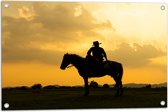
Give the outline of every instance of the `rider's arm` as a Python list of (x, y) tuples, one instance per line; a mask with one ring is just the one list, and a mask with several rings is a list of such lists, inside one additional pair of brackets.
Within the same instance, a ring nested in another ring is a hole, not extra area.
[(93, 48), (90, 48), (87, 53), (87, 55), (91, 55), (92, 49)]
[(106, 53), (102, 47), (103, 56), (105, 57), (106, 61), (107, 60), (107, 56)]

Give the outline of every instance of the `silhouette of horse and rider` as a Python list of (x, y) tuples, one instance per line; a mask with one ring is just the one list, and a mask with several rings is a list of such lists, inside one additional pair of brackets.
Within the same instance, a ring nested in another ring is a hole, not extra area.
[[(104, 49), (99, 46), (100, 43), (98, 41), (94, 41), (93, 44), (93, 46), (88, 50), (87, 54), (88, 55), (84, 58), (78, 55), (74, 54), (64, 54), (61, 66), (59, 67), (64, 70), (66, 68), (71, 64), (76, 67), (80, 76), (84, 79), (85, 89), (85, 94), (83, 95), (87, 96), (89, 95), (88, 78), (95, 77), (101, 77), (107, 75), (112, 76), (114, 80), (116, 83), (115, 88), (116, 86), (116, 90), (117, 88), (116, 96), (122, 96), (123, 94), (122, 79), (123, 73), (123, 69), (122, 64), (114, 61), (107, 60), (107, 56), (104, 50)], [(105, 62), (104, 60), (105, 57)]]

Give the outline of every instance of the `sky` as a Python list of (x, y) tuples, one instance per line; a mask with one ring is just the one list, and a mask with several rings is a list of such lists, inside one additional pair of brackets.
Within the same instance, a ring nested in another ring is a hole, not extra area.
[[(65, 85), (70, 86), (79, 85), (83, 85), (83, 79), (79, 75), (76, 68), (72, 67), (62, 71), (59, 67), (60, 67), (63, 55), (67, 53), (77, 54), (85, 58), (88, 49), (92, 46), (93, 41), (97, 40), (102, 43), (101, 45), (107, 53), (107, 58), (121, 63), (124, 68), (123, 83), (145, 83), (150, 84), (167, 82), (166, 74), (166, 60), (167, 54), (166, 50), (167, 22), (167, 9), (166, 5), (157, 3), (118, 3), (96, 2), (29, 2), (3, 2), (2, 5), (2, 87), (25, 86), (31, 86), (34, 84), (39, 83), (44, 86), (49, 85)], [(93, 78), (89, 79), (89, 83), (93, 80), (101, 84), (114, 84), (114, 80), (109, 76), (98, 78)], [(4, 7), (5, 3), (9, 4), (8, 9)], [(165, 6), (165, 10), (161, 10), (161, 6)]]

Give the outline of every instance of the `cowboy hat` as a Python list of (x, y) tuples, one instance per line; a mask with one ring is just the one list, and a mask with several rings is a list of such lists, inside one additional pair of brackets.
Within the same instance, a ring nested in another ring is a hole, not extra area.
[(97, 45), (102, 44), (97, 41), (94, 41), (93, 44), (93, 46), (99, 44)]

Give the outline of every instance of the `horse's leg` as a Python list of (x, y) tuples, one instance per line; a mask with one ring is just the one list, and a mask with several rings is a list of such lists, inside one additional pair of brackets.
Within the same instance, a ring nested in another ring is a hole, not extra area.
[(123, 89), (122, 82), (120, 77), (117, 77), (116, 80), (116, 85), (117, 89), (116, 96), (122, 96), (123, 94)]
[(120, 87), (118, 81), (116, 83), (117, 88), (117, 92), (116, 92), (115, 96), (119, 96), (119, 91)]
[(118, 95), (122, 96), (123, 94), (123, 92), (122, 81), (120, 81), (120, 94)]
[(84, 77), (85, 88), (85, 92), (84, 96), (88, 96), (89, 94), (89, 92), (88, 81), (88, 77)]
[(123, 69), (122, 65), (120, 65), (119, 76), (117, 77), (119, 77), (118, 81), (119, 79), (120, 92), (120, 96), (124, 95), (123, 94), (122, 79), (123, 73)]
[(119, 82), (116, 74), (114, 77), (113, 77), (116, 83), (115, 88), (116, 90), (117, 88), (117, 91), (115, 95), (116, 96), (120, 95), (119, 94)]

